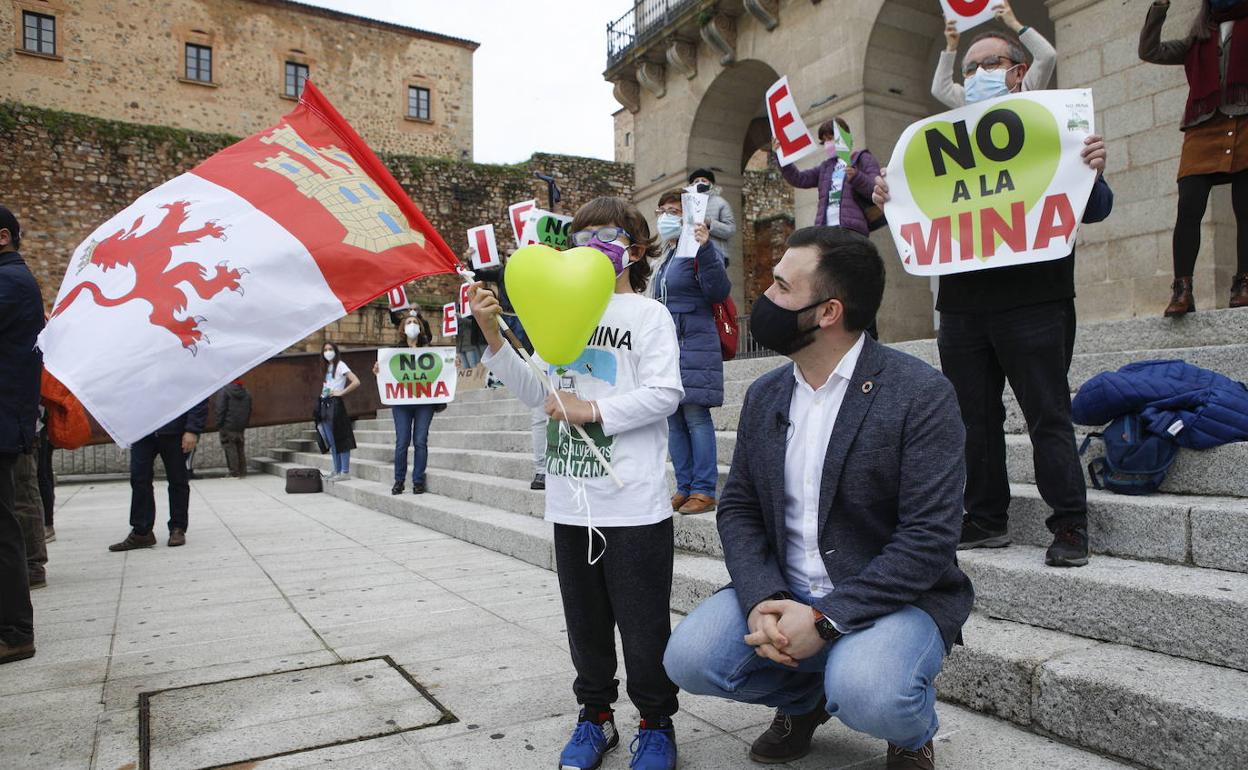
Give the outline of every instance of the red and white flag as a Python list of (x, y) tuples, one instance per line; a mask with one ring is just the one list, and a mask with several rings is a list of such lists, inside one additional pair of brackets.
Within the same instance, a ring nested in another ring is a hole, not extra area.
[(131, 445), (274, 354), (402, 283), (433, 274), (454, 272), (459, 261), (371, 150), (314, 85), (307, 83), (298, 107), (276, 125), (224, 149), (190, 170), (150, 191), (94, 231), (75, 251), (40, 343), (47, 369), (73, 392), (120, 446)]

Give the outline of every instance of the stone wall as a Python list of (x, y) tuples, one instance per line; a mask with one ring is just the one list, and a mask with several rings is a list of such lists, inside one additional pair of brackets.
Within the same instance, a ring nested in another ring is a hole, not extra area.
[[(282, 0), (68, 0), (5, 0), (0, 11), (0, 99), (136, 123), (146, 123), (244, 136), (266, 128), (296, 105), (285, 93), (285, 68), (288, 61), (308, 66), (309, 76), (377, 150), (471, 159), (473, 122), (472, 56), (478, 44)], [(32, 55), (22, 50), (22, 14), (26, 10), (56, 17), (56, 56)], [(185, 47), (188, 43), (212, 48), (212, 83), (186, 79)], [(407, 118), (409, 85), (430, 90), (430, 121)]]
[[(55, 450), (53, 454), (53, 470), (59, 476), (74, 475), (129, 474), (129, 452), (112, 443), (86, 446), (77, 450)], [(282, 446), (286, 439), (303, 438), (303, 431), (312, 429), (312, 422), (300, 423), (247, 429), (245, 435), (247, 456), (254, 457), (265, 455), (270, 448)], [(227, 468), (223, 449), (216, 433), (207, 433), (202, 435), (196, 451), (193, 467), (198, 471)], [(155, 467), (158, 476), (164, 476), (162, 464), (157, 462)]]
[[(23, 250), (42, 287), (46, 304), (52, 303), (74, 249), (94, 228), (148, 190), (173, 177), (234, 141), (233, 137), (111, 121), (3, 102), (0, 106), (0, 164), (10, 172), (0, 199), (17, 214), (25, 230)], [(454, 251), (464, 252), (466, 228), (493, 221), (502, 250), (515, 248), (507, 213), (508, 204), (533, 197), (546, 206), (546, 185), (531, 175), (535, 170), (557, 177), (563, 195), (562, 210), (568, 212), (599, 195), (630, 195), (632, 182), (632, 166), (593, 159), (541, 154), (517, 165), (487, 165), (382, 153), (381, 158)], [(315, 349), (327, 338), (352, 347), (394, 343), (398, 339), (383, 301), (360, 309), (292, 348), (299, 350)], [(408, 286), (411, 300), (428, 308), (433, 327), (442, 305), (455, 299), (458, 281), (449, 275), (424, 279)]]
[(739, 315), (748, 315), (754, 300), (772, 284), (772, 267), (784, 255), (786, 238), (793, 230), (794, 191), (782, 177), (773, 155), (768, 157), (765, 169), (744, 171), (745, 180), (742, 194), (742, 210), (739, 217), (742, 242), (742, 302), (738, 307)]

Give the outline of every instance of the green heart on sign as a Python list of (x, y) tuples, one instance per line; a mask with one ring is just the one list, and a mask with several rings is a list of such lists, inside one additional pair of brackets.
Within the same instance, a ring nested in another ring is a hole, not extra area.
[(406, 352), (393, 355), (389, 362), (389, 369), (396, 382), (403, 383), (432, 383), (437, 381), (443, 369), (442, 356), (430, 351), (423, 351), (419, 354)]
[[(989, 121), (981, 135), (978, 126), (966, 126), (965, 134), (947, 120), (930, 123), (914, 135), (904, 152), (903, 163), (908, 188), (920, 210), (931, 220), (952, 216), (954, 239), (960, 238), (958, 214), (973, 212), (973, 254), (986, 259), (980, 235), (981, 223), (980, 210), (995, 210), (1008, 227), (1012, 221), (1011, 206), (1021, 201), (1028, 213), (1042, 200), (1058, 168), (1061, 150), (1059, 128), (1052, 114), (1039, 103), (1020, 99), (1001, 102), (980, 117), (980, 124)], [(935, 158), (939, 158), (946, 173), (938, 176)], [(939, 137), (928, 137), (935, 130)]]
[(605, 254), (591, 247), (579, 247), (560, 252), (540, 243), (518, 249), (507, 262), (504, 279), (509, 298), (536, 351), (546, 362), (555, 365), (566, 365), (576, 360), (584, 349), (602, 317), (614, 291), (616, 279), (614, 267)]

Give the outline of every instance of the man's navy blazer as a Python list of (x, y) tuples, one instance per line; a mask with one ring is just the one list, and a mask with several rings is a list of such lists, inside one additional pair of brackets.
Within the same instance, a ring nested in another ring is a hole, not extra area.
[[(930, 614), (950, 650), (973, 606), (972, 582), (957, 566), (956, 549), (961, 532), (965, 478), (964, 429), (953, 388), (942, 374), (921, 360), (875, 342), (867, 336), (826, 450), (820, 490), (818, 534), (825, 567), (835, 589), (814, 605), (841, 628), (852, 632), (870, 627), (876, 619), (912, 604)], [(719, 502), (717, 520), (727, 566), (744, 613), (774, 594), (791, 590), (785, 578), (785, 460), (794, 366), (787, 363), (757, 379), (748, 389), (741, 412), (731, 470)]]

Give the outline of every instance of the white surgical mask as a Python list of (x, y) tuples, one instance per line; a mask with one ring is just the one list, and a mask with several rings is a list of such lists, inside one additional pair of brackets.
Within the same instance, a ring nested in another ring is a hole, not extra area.
[(967, 103), (973, 103), (1010, 94), (1010, 89), (1006, 82), (1007, 69), (985, 70), (979, 67), (972, 76), (966, 78), (964, 86)]
[(680, 216), (668, 213), (663, 213), (658, 216), (657, 221), (657, 227), (660, 237), (664, 241), (668, 241), (673, 240), (679, 237), (682, 227), (682, 221)]
[(405, 324), (405, 328), (404, 330), (406, 335), (409, 340), (414, 340), (420, 335), (420, 328), (418, 324), (414, 323)]
[(323, 356), (326, 361), (331, 362), (334, 360), (335, 356), (334, 352), (331, 350), (327, 350), (323, 352)]

